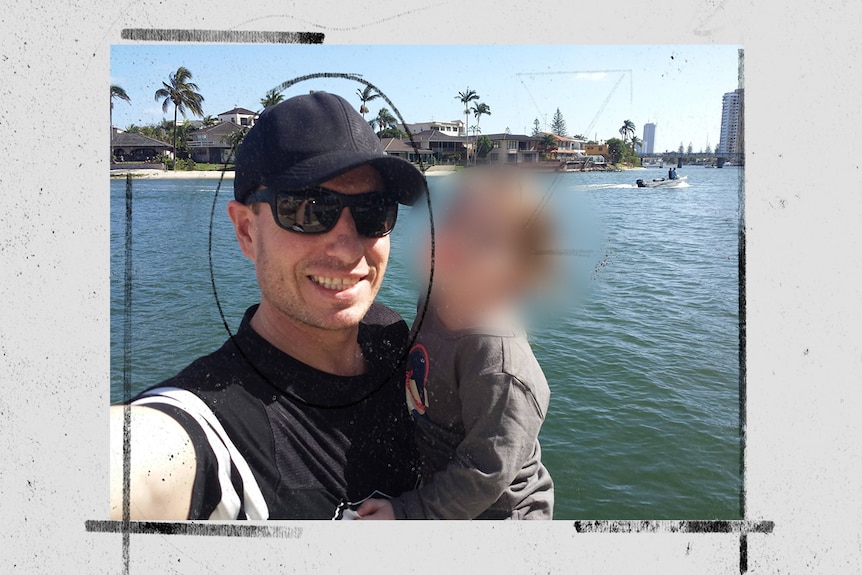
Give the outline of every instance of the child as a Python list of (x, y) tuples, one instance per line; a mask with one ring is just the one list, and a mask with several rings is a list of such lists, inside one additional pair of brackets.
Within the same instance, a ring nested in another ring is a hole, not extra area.
[(548, 408), (550, 391), (542, 371), (529, 346), (526, 335), (513, 318), (517, 302), (537, 285), (544, 274), (551, 235), (541, 209), (541, 200), (518, 173), (504, 169), (484, 173), (475, 168), (464, 179), (437, 233), (432, 291), (425, 317), (407, 362), (407, 404), (413, 416), (421, 459), (423, 481), (417, 489), (392, 499), (369, 499), (356, 510), (359, 519), (552, 519), (553, 483), (541, 460), (541, 449), (537, 438)]

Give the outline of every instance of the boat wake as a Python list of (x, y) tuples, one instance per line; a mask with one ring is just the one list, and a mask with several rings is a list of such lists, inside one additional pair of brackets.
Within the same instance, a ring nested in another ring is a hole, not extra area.
[(589, 184), (582, 187), (585, 189), (628, 189), (637, 188), (637, 185), (632, 184), (619, 183), (621, 184)]

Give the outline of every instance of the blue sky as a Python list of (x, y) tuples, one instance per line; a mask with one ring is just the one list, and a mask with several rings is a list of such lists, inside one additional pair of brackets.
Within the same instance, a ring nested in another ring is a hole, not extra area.
[[(111, 83), (121, 85), (131, 97), (131, 105), (116, 100), (113, 119), (116, 127), (157, 122), (166, 117), (152, 95), (179, 65), (189, 68), (205, 99), (203, 105), (205, 114), (216, 115), (237, 106), (259, 111), (261, 98), (267, 90), (298, 76), (321, 72), (358, 73), (390, 97), (407, 122), (464, 119), (463, 108), (455, 96), (469, 86), (491, 107), (492, 114), (481, 118), (481, 133), (491, 134), (509, 129), (513, 133), (531, 133), (534, 118), (550, 123), (556, 107), (560, 107), (570, 135), (584, 132), (593, 123), (588, 138), (614, 138), (626, 118), (634, 122), (641, 137), (644, 122), (656, 122), (656, 151), (675, 150), (681, 142), (693, 144), (695, 150), (718, 144), (722, 95), (738, 87), (738, 46), (413, 45), (409, 46), (367, 45), (156, 45), (114, 45), (111, 50)], [(358, 106), (356, 81), (338, 80), (311, 80), (294, 86), (284, 94), (290, 96), (313, 90), (325, 90), (340, 94)], [(379, 99), (370, 103), (371, 118), (384, 103)]]

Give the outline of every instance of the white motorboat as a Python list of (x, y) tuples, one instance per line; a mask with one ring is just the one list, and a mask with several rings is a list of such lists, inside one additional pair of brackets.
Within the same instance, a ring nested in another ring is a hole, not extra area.
[(674, 179), (665, 178), (648, 180), (639, 179), (635, 182), (639, 188), (669, 188), (680, 187), (680, 185), (686, 182), (688, 176), (682, 176)]

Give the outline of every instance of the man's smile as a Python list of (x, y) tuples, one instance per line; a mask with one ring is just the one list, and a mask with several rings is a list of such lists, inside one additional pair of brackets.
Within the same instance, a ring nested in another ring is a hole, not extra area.
[(309, 275), (308, 278), (316, 284), (328, 290), (339, 291), (352, 287), (368, 276), (357, 278), (331, 277), (315, 275)]

